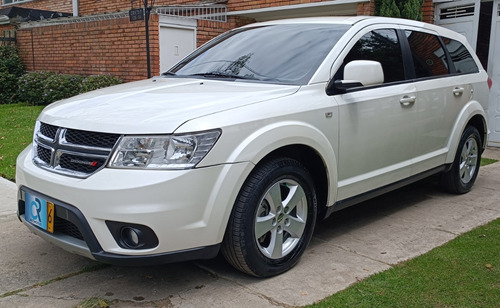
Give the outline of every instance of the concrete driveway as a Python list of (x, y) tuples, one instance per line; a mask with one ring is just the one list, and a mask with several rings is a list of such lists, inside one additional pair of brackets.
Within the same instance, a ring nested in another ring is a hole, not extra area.
[[(31, 233), (16, 217), (16, 188), (13, 183), (0, 179), (0, 307), (74, 307), (83, 300), (93, 297), (103, 298), (113, 302), (112, 307), (287, 307), (311, 304), (373, 274), (390, 268), (399, 262), (415, 257), (443, 244), (461, 234), (500, 217), (500, 162), (482, 168), (474, 189), (466, 195), (456, 196), (443, 193), (431, 178), (337, 213), (319, 224), (312, 241), (298, 265), (290, 271), (277, 277), (262, 280), (249, 277), (234, 270), (220, 257), (209, 261), (182, 263), (150, 267), (121, 267), (104, 265), (70, 254), (51, 245)], [(500, 159), (500, 149), (488, 149), (484, 157)]]

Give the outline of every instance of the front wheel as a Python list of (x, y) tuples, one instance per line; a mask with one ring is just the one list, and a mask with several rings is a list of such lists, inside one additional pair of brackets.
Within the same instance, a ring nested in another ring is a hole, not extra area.
[(482, 146), (480, 134), (476, 128), (472, 126), (467, 126), (461, 138), (454, 161), (450, 170), (446, 172), (442, 175), (442, 181), (443, 185), (449, 192), (457, 194), (463, 194), (470, 191), (477, 177), (479, 170), (481, 158), (481, 150)]
[(316, 194), (311, 176), (305, 167), (298, 161), (288, 158), (278, 158), (269, 161), (257, 167), (243, 185), (233, 208), (226, 232), (222, 248), (222, 252), (226, 259), (238, 270), (259, 277), (268, 277), (282, 273), (293, 267), (302, 255), (312, 236), (317, 214)]

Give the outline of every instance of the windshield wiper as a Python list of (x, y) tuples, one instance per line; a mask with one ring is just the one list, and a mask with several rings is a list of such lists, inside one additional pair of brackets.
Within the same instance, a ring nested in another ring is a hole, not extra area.
[(256, 80), (255, 78), (247, 76), (242, 76), (238, 75), (221, 73), (213, 72), (208, 72), (206, 73), (198, 73), (189, 75), (185, 75), (186, 77), (195, 76), (199, 76), (209, 78), (215, 78), (234, 79), (239, 79), (252, 80)]
[(163, 76), (176, 76), (176, 74), (172, 72), (168, 71), (165, 72), (160, 75)]

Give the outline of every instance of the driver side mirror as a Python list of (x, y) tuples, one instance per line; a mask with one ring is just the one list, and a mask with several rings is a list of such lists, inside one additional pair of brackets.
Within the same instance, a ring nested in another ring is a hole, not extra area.
[(380, 62), (368, 60), (354, 60), (345, 65), (344, 70), (344, 80), (336, 80), (332, 79), (329, 83), (326, 90), (327, 95), (341, 94), (346, 93), (349, 89), (367, 86), (373, 86), (383, 84), (384, 80), (384, 74)]

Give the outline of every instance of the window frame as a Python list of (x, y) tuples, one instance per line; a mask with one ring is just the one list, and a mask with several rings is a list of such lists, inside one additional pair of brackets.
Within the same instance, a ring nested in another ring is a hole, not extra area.
[[(31, 2), (35, 0), (2, 0), (2, 6), (6, 6), (13, 5), (21, 3)], [(6, 1), (10, 1), (10, 3), (6, 3)]]
[[(395, 85), (410, 83), (414, 81), (414, 78), (411, 78), (413, 73), (413, 63), (411, 63), (411, 55), (408, 57), (408, 52), (409, 48), (408, 43), (404, 34), (404, 29), (401, 28), (401, 25), (389, 24), (378, 24), (369, 26), (363, 29), (351, 38), (350, 42), (346, 46), (341, 55), (337, 60), (341, 63), (336, 69), (327, 87), (331, 89), (335, 80), (340, 80), (339, 76), (344, 74), (340, 71), (345, 67), (344, 60), (360, 39), (367, 34), (374, 31), (385, 30), (394, 30), (396, 34), (401, 51), (403, 66), (403, 71), (404, 79), (399, 81), (389, 82), (378, 85), (356, 87), (340, 92), (337, 89), (327, 94), (330, 95), (334, 95), (343, 94), (373, 89)], [(327, 90), (328, 93), (331, 90)]]

